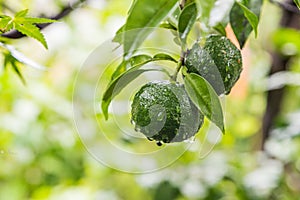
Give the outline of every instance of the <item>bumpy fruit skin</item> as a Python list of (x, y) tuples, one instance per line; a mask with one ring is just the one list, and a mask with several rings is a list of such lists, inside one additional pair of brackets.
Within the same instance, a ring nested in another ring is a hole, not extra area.
[(223, 36), (217, 35), (211, 35), (206, 38), (206, 41), (204, 47), (202, 47), (197, 43), (194, 44), (192, 48), (188, 53), (185, 59), (185, 64), (188, 70), (186, 71), (189, 73), (196, 73), (200, 75), (206, 79), (213, 87), (218, 95), (223, 94), (230, 94), (231, 89), (239, 78), (240, 74), (242, 70), (242, 59), (240, 51), (235, 45), (231, 43), (229, 39)]
[(188, 96), (182, 84), (175, 83), (171, 83), (168, 81), (156, 81), (154, 82), (150, 82), (141, 87), (141, 89), (135, 94), (131, 111), (132, 117), (131, 121), (135, 126), (136, 130), (144, 134), (148, 139), (157, 141), (167, 143), (183, 141), (193, 136), (197, 133), (203, 122), (203, 116), (191, 101)]

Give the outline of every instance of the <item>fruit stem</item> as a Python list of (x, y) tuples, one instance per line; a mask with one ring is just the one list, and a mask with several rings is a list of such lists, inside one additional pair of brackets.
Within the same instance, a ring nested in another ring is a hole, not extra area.
[(187, 0), (181, 0), (180, 5), (179, 3), (180, 6), (181, 11), (184, 7), (186, 2), (186, 1)]
[(176, 82), (178, 74), (181, 68), (184, 64), (185, 52), (182, 52), (181, 55), (180, 59), (179, 59), (175, 73), (171, 76), (171, 80), (175, 82)]

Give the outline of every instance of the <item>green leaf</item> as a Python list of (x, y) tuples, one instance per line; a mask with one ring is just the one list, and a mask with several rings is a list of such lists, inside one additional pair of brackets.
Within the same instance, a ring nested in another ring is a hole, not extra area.
[[(235, 3), (230, 12), (230, 23), (233, 30), (239, 42), (241, 49), (244, 45), (249, 36), (253, 29), (255, 30), (257, 35), (257, 27), (259, 19), (260, 11), (262, 4), (262, 0), (243, 0), (242, 3)], [(250, 22), (249, 20), (251, 20), (251, 24)], [(256, 17), (253, 16), (255, 15)]]
[(129, 15), (134, 7), (134, 3), (135, 4), (137, 0), (132, 0), (131, 6), (130, 7), (127, 13)]
[(21, 22), (34, 24), (38, 24), (53, 23), (58, 21), (56, 20), (55, 20), (44, 18), (37, 18), (26, 17), (22, 18), (19, 18), (18, 21)]
[(132, 57), (128, 60), (123, 60), (114, 72), (112, 76), (112, 80), (113, 80), (121, 74), (127, 70), (131, 68), (139, 66), (140, 67), (148, 63), (153, 61), (166, 60), (171, 61), (177, 63), (177, 61), (171, 56), (167, 54), (163, 53), (159, 53), (155, 55), (154, 55), (153, 59), (151, 56), (144, 54), (137, 55)]
[(20, 11), (15, 14), (15, 18), (24, 17), (27, 15), (29, 10), (27, 9)]
[(16, 73), (19, 77), (24, 85), (26, 85), (26, 82), (24, 78), (17, 65), (15, 61), (13, 61), (12, 60), (11, 65)]
[(171, 61), (177, 63), (177, 60), (175, 59), (171, 56), (167, 54), (163, 53), (159, 53), (153, 56), (153, 61), (162, 60), (166, 60)]
[(131, 66), (138, 66), (143, 65), (151, 61), (152, 61), (152, 57), (148, 55), (144, 54), (139, 54), (141, 55), (137, 55), (130, 58), (129, 62)]
[(129, 65), (128, 61), (123, 60), (118, 66), (114, 72), (111, 77), (111, 80), (113, 80), (119, 76), (121, 74), (127, 70), (125, 69), (131, 68), (129, 67), (130, 63)]
[(217, 25), (213, 27), (215, 30), (219, 32), (222, 36), (226, 36), (226, 33), (225, 28), (222, 23), (218, 23)]
[(29, 37), (31, 37), (37, 40), (42, 43), (45, 48), (48, 49), (47, 44), (45, 39), (39, 28), (34, 25), (36, 24), (40, 24), (57, 22), (55, 20), (43, 18), (39, 18), (25, 17), (28, 13), (28, 9), (27, 9), (16, 13), (14, 17), (5, 16), (5, 15), (0, 16), (0, 30), (1, 32), (5, 32), (9, 31), (14, 28), (15, 29), (25, 35)]
[(10, 64), (13, 69), (18, 76), (21, 80), (24, 85), (26, 84), (26, 82), (22, 74), (17, 65), (18, 60), (17, 60), (9, 53), (5, 53), (4, 56), (4, 68), (7, 68), (9, 64)]
[(123, 27), (120, 27), (116, 33), (116, 34), (112, 41), (115, 42), (120, 43), (118, 44), (123, 44), (124, 36), (123, 31), (124, 33), (125, 27), (125, 25), (121, 26)]
[(101, 107), (106, 120), (108, 119), (108, 108), (113, 98), (122, 91), (122, 89), (126, 86), (132, 81), (140, 75), (145, 72), (150, 71), (155, 71), (155, 69), (139, 69), (140, 67), (139, 65), (128, 70), (116, 78), (110, 83), (108, 87), (104, 93), (102, 100)]
[(183, 48), (185, 45), (187, 37), (195, 22), (197, 17), (197, 8), (196, 3), (191, 3), (184, 7), (179, 17), (178, 30), (180, 38), (182, 42)]
[(127, 60), (132, 55), (135, 50), (139, 47), (149, 34), (154, 30), (148, 27), (157, 27), (161, 22), (173, 9), (178, 2), (178, 0), (136, 0), (132, 6), (129, 15), (122, 31), (124, 35), (122, 42), (124, 46), (124, 51)]
[(114, 79), (127, 70), (133, 67), (139, 66), (140, 68), (143, 65), (147, 64), (148, 62), (152, 61), (152, 57), (148, 55), (144, 54), (140, 54), (142, 55), (137, 55), (132, 57), (128, 60), (123, 60), (114, 72), (112, 76), (112, 80)]
[(46, 18), (40, 18), (26, 17), (26, 16), (28, 13), (28, 9), (27, 9), (16, 13), (13, 21), (16, 23), (26, 23), (37, 24), (50, 23), (57, 22), (57, 20), (50, 19)]
[(257, 16), (250, 10), (244, 5), (238, 2), (236, 3), (243, 9), (244, 13), (244, 15), (247, 19), (251, 25), (254, 30), (255, 34), (255, 38), (257, 35), (257, 31), (258, 23), (259, 21)]
[(15, 29), (24, 34), (37, 40), (42, 43), (45, 48), (48, 49), (48, 47), (45, 39), (43, 35), (37, 27), (31, 24), (21, 24), (15, 23)]
[(193, 73), (190, 74), (186, 73), (185, 75), (184, 82), (185, 88), (188, 94), (192, 101), (196, 106), (207, 118), (218, 126), (223, 133), (225, 134), (223, 113), (220, 101), (217, 94), (216, 93), (210, 84), (203, 78), (197, 74)]
[(5, 32), (9, 31), (13, 29), (13, 21), (11, 17), (9, 16), (1, 16), (0, 21), (0, 30), (1, 32)]
[(172, 24), (169, 22), (168, 21), (161, 23), (159, 26), (159, 27), (172, 30), (177, 31), (177, 28)]
[(167, 17), (166, 21), (172, 25), (172, 26), (176, 27), (176, 31), (177, 30), (178, 22), (181, 11), (181, 9), (178, 3), (176, 7), (175, 5), (175, 8)]

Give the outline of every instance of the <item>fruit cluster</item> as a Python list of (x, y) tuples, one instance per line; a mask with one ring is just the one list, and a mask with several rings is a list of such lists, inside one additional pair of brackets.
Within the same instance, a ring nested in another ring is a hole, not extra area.
[[(150, 140), (155, 140), (158, 144), (184, 141), (193, 136), (198, 132), (203, 123), (204, 116), (198, 108), (194, 105), (185, 89), (184, 85), (173, 81), (154, 81), (146, 84), (136, 93), (133, 100), (131, 113), (132, 117), (131, 121), (135, 126), (136, 130), (144, 134)], [(205, 79), (212, 87), (218, 95), (224, 94), (228, 94), (238, 79), (242, 69), (242, 60), (240, 52), (226, 37), (217, 35), (211, 35), (206, 38), (206, 43), (202, 46), (196, 42), (191, 49), (187, 51), (183, 59), (182, 66), (186, 74), (194, 73), (199, 75)]]

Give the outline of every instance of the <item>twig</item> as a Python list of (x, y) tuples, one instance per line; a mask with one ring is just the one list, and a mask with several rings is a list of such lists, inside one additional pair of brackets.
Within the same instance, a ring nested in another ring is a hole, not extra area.
[(181, 56), (178, 62), (177, 67), (173, 75), (171, 76), (171, 80), (175, 81), (176, 83), (177, 77), (179, 72), (182, 67), (183, 65), (184, 67), (184, 61), (186, 53), (184, 51), (181, 55)]
[[(80, 5), (88, 0), (79, 0), (75, 2), (75, 3), (67, 5), (62, 9), (62, 11), (55, 15), (51, 17), (45, 17), (47, 18), (55, 20), (58, 20), (63, 18), (69, 14)], [(12, 39), (18, 39), (24, 37), (26, 37), (27, 36), (21, 33), (16, 30), (13, 30), (11, 31), (3, 34), (0, 36)], [(35, 25), (40, 29), (43, 29), (50, 25), (52, 23), (48, 23), (46, 24), (39, 24)]]

